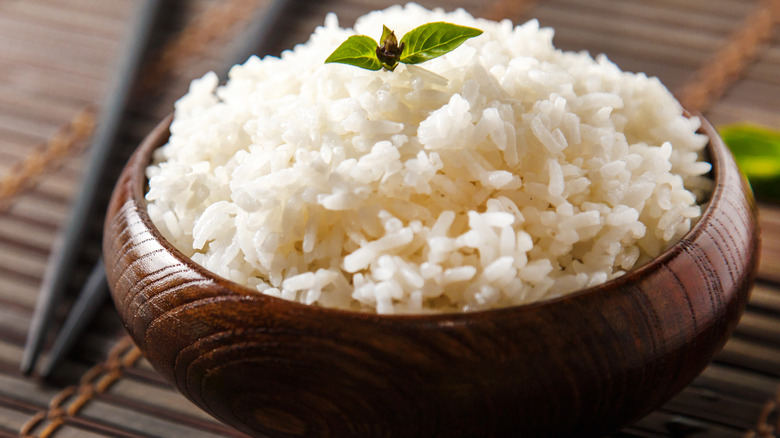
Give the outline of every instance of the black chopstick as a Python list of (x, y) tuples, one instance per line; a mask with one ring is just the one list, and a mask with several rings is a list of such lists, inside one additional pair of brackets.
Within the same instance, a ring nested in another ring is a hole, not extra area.
[(100, 186), (108, 167), (107, 165), (116, 141), (117, 131), (134, 83), (159, 10), (163, 0), (145, 0), (138, 5), (136, 22), (130, 27), (132, 34), (124, 43), (123, 53), (117, 66), (117, 73), (110, 87), (90, 150), (90, 158), (66, 227), (49, 258), (29, 330), (20, 368), (25, 375), (31, 373), (41, 352), (56, 308), (65, 289), (85, 236), (89, 218), (95, 212)]
[(105, 268), (101, 258), (91, 272), (82, 290), (72, 307), (50, 351), (48, 360), (41, 372), (41, 377), (48, 378), (59, 363), (60, 364), (77, 340), (100, 309), (108, 296), (108, 285), (106, 281)]
[[(109, 290), (106, 279), (104, 266), (101, 259), (91, 273), (80, 293), (63, 326), (54, 342), (49, 359), (41, 373), (42, 377), (49, 377), (56, 367), (65, 357), (107, 298)], [(251, 20), (251, 24), (238, 39), (220, 76), (224, 79), (232, 65), (245, 62), (247, 58), (253, 54), (264, 54), (270, 52), (279, 39), (277, 34), (280, 17), (288, 10), (291, 0), (275, 0), (267, 9), (259, 8), (257, 16)]]

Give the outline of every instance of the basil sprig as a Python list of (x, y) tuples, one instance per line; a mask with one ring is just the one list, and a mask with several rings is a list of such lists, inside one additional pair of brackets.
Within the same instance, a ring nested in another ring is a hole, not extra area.
[(418, 64), (443, 55), (455, 49), (468, 39), (482, 34), (482, 30), (443, 22), (435, 22), (422, 25), (404, 34), (399, 43), (393, 31), (384, 26), (381, 38), (381, 45), (371, 38), (364, 35), (351, 36), (343, 43), (326, 59), (324, 63), (341, 63), (375, 71), (383, 68), (389, 71), (394, 71), (399, 62), (407, 64)]

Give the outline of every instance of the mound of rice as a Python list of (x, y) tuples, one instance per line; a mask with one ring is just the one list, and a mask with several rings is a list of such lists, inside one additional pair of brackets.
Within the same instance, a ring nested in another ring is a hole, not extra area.
[[(707, 138), (696, 133), (700, 120), (685, 117), (678, 102), (657, 79), (622, 71), (604, 57), (558, 51), (552, 46), (553, 30), (540, 28), (536, 20), (520, 26), (475, 19), (462, 10), (449, 13), (408, 4), (360, 17), (354, 29), (341, 29), (332, 13), (306, 43), (278, 57), (254, 58), (231, 69), (228, 84), (220, 86), (213, 72), (192, 83), (189, 93), (177, 102), (169, 142), (157, 151), (155, 163), (149, 167), (148, 211), (164, 236), (193, 260), (217, 274), (268, 295), (310, 304), (386, 314), (467, 311), (508, 306), (556, 297), (614, 278), (653, 258), (687, 232), (702, 212), (698, 202), (712, 183), (704, 176), (712, 167), (699, 159)], [(453, 52), (418, 66), (399, 65), (395, 72), (369, 71), (341, 64), (323, 64), (324, 59), (346, 38), (357, 33), (378, 38), (384, 23), (400, 36), (418, 25), (441, 20), (482, 29), (485, 34), (469, 40)]]

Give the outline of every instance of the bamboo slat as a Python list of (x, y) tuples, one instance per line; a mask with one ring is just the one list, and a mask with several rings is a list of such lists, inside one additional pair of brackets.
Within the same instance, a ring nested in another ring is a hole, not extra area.
[[(109, 403), (101, 399), (96, 399), (87, 404), (80, 413), (79, 417), (95, 423), (104, 425), (136, 434), (162, 437), (179, 436), (185, 436), (195, 438), (209, 438), (214, 436), (215, 430), (209, 430), (195, 426), (173, 421), (156, 414), (146, 413), (130, 407)], [(216, 430), (223, 430), (222, 425)]]
[(17, 432), (25, 423), (29, 419), (29, 414), (5, 407), (0, 404), (0, 431), (10, 434)]
[(741, 368), (733, 367), (720, 363), (713, 363), (693, 382), (694, 386), (708, 389), (715, 392), (754, 401), (765, 401), (773, 398), (780, 382), (780, 378), (752, 372)]

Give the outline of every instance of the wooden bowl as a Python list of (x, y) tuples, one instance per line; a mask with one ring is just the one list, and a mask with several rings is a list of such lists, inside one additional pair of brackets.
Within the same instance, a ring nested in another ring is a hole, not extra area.
[(146, 180), (144, 172), (154, 149), (168, 141), (169, 117), (149, 135), (126, 167), (115, 190), (105, 225), (104, 254), (114, 302), (129, 332), (148, 360), (189, 399), (218, 419), (252, 435), (279, 437), (397, 437), (518, 436), (541, 437), (599, 436), (622, 427), (652, 411), (691, 382), (722, 347), (744, 310), (757, 265), (758, 233), (754, 200), (726, 147), (706, 120), (701, 131), (710, 137), (709, 151), (717, 185), (700, 222), (679, 242), (649, 264), (605, 284), (550, 301), (490, 311), (428, 316), (383, 316), (308, 306), (263, 295), (217, 276), (188, 259), (163, 238), (148, 217), (144, 195)]

